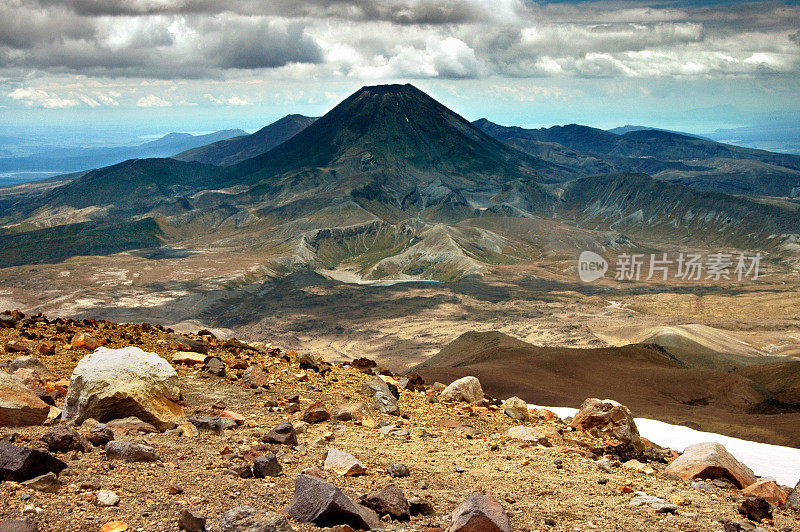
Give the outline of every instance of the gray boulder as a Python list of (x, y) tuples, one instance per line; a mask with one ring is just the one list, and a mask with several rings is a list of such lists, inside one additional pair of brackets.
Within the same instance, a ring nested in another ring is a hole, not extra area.
[(399, 487), (394, 484), (390, 484), (380, 490), (362, 497), (361, 503), (365, 506), (375, 511), (378, 515), (382, 516), (387, 515), (396, 520), (406, 520), (410, 519), (410, 505), (403, 492)]
[(503, 410), (506, 415), (518, 421), (523, 422), (527, 421), (529, 417), (529, 413), (527, 403), (523, 400), (515, 396), (508, 399), (503, 402)]
[(284, 510), (294, 519), (301, 522), (313, 523), (320, 527), (332, 527), (338, 525), (348, 525), (356, 529), (364, 529), (369, 530), (378, 525), (374, 523), (370, 524), (371, 520), (365, 512), (334, 485), (321, 479), (307, 475), (302, 474), (297, 477), (293, 502)]
[(382, 413), (392, 415), (399, 415), (400, 411), (398, 401), (393, 395), (378, 390), (374, 395), (373, 404), (376, 409), (377, 410)]
[(279, 475), (283, 472), (282, 467), (274, 454), (268, 454), (266, 455), (257, 457), (254, 461), (252, 466), (253, 476), (257, 478), (274, 477)]
[(50, 472), (26, 481), (22, 482), (23, 486), (45, 493), (57, 493), (63, 486), (62, 482), (60, 481), (55, 473)]
[(54, 376), (50, 370), (37, 358), (30, 356), (20, 356), (13, 360), (9, 366), (9, 372), (12, 373), (19, 369), (30, 369), (36, 371), (44, 380), (50, 380), (54, 378)]
[(708, 442), (688, 446), (680, 456), (667, 466), (663, 473), (678, 477), (684, 480), (701, 479), (712, 479), (723, 478), (732, 482), (740, 489), (745, 488), (756, 482), (756, 478), (753, 472), (727, 451), (723, 445), (713, 442)]
[(448, 400), (455, 401), (463, 401), (471, 403), (478, 402), (484, 398), (484, 394), (479, 380), (473, 376), (466, 376), (453, 382), (441, 392), (441, 397)]
[(258, 509), (250, 506), (240, 506), (224, 512), (220, 520), (220, 525), (222, 532), (293, 532), (293, 529), (286, 518), (282, 515), (272, 512), (262, 512)]
[[(7, 532), (39, 532), (39, 528), (35, 521), (29, 518), (23, 518), (25, 519), (6, 520), (0, 521), (0, 530)], [(0, 314), (0, 318), (4, 317)]]
[(357, 476), (365, 473), (366, 469), (361, 462), (349, 453), (336, 449), (332, 448), (328, 450), (323, 466), (326, 471), (332, 471), (341, 476)]
[(127, 441), (115, 441), (107, 442), (105, 449), (107, 456), (112, 459), (120, 459), (126, 462), (154, 462), (161, 459), (154, 448), (145, 445)]
[(262, 441), (266, 443), (273, 443), (292, 446), (298, 446), (297, 432), (291, 422), (282, 422), (274, 427), (274, 428), (262, 437)]
[(508, 438), (518, 439), (535, 443), (547, 446), (551, 446), (551, 445), (548, 439), (533, 428), (528, 426), (516, 426), (509, 429), (507, 433)]
[(384, 380), (377, 376), (375, 376), (363, 383), (362, 388), (362, 393), (369, 396), (374, 396), (376, 392), (382, 392), (388, 395), (393, 395), (389, 386)]
[(52, 472), (57, 475), (68, 465), (45, 451), (27, 447), (14, 445), (4, 441), (0, 441), (0, 480), (22, 482)]
[(794, 489), (790, 494), (784, 504), (784, 508), (792, 510), (796, 512), (800, 512), (800, 482), (798, 482)]

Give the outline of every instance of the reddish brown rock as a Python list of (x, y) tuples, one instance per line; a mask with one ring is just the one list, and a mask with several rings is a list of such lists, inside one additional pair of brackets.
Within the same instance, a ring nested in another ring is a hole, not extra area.
[(36, 370), (28, 368), (19, 368), (13, 372), (13, 375), (22, 381), (28, 389), (35, 390), (40, 389), (44, 390), (46, 386), (45, 378)]
[(292, 424), (288, 422), (284, 422), (279, 424), (261, 438), (264, 443), (273, 443), (285, 445), (296, 446), (298, 445), (297, 434)]
[(78, 333), (73, 336), (71, 341), (71, 345), (73, 348), (77, 348), (89, 350), (94, 350), (101, 346), (101, 343), (97, 339), (90, 335), (86, 333)]
[(559, 418), (555, 413), (547, 409), (541, 408), (534, 408), (530, 410), (531, 416), (548, 421), (554, 421)]
[(266, 387), (268, 384), (268, 375), (263, 370), (263, 369), (257, 366), (249, 366), (246, 370), (243, 376), (242, 381), (245, 385), (251, 388), (257, 388)]
[(321, 402), (315, 402), (308, 406), (303, 415), (303, 420), (307, 423), (317, 423), (327, 421), (330, 417), (329, 413)]
[(353, 368), (359, 371), (366, 373), (372, 373), (372, 369), (376, 367), (377, 363), (370, 359), (362, 357), (363, 358), (354, 359), (350, 364)]
[(219, 417), (229, 418), (233, 420), (237, 425), (241, 425), (245, 423), (246, 419), (243, 415), (234, 411), (228, 410), (223, 410), (219, 412)]
[(47, 356), (52, 356), (56, 354), (56, 344), (51, 341), (42, 341), (37, 347), (37, 351), (40, 355)]
[(331, 412), (331, 417), (338, 421), (343, 421), (360, 420), (369, 415), (369, 409), (365, 402), (358, 402), (348, 403), (334, 407)]
[(51, 408), (34, 393), (28, 389), (23, 381), (0, 370), (0, 426), (11, 427), (34, 425), (39, 425), (45, 422)]
[(5, 349), (6, 353), (12, 354), (27, 353), (29, 349), (24, 345), (18, 342), (12, 342), (14, 341), (5, 343)]
[(27, 369), (35, 371), (43, 380), (50, 380), (54, 378), (54, 376), (44, 363), (41, 362), (38, 358), (30, 356), (20, 356), (13, 360), (9, 366), (9, 372), (14, 373), (20, 369)]
[(762, 498), (758, 497), (746, 497), (740, 504), (738, 510), (740, 514), (755, 522), (759, 523), (763, 521), (763, 520), (772, 519), (773, 515), (772, 507), (769, 502)]
[(46, 443), (50, 452), (61, 452), (76, 451), (85, 453), (91, 451), (92, 445), (86, 438), (74, 429), (62, 424), (60, 424), (53, 427), (42, 437), (42, 441)]
[(710, 442), (692, 445), (686, 448), (683, 454), (671, 463), (663, 472), (668, 475), (673, 475), (686, 480), (698, 478), (714, 479), (719, 478), (726, 478), (740, 488), (745, 488), (757, 482), (753, 472), (729, 453), (722, 444)]
[(788, 494), (773, 481), (767, 480), (763, 480), (754, 483), (742, 490), (743, 495), (763, 498), (771, 504), (777, 507), (782, 507), (786, 502)]
[(608, 399), (602, 400), (595, 398), (589, 398), (584, 401), (579, 411), (574, 417), (571, 426), (579, 430), (583, 430), (598, 437), (612, 437), (624, 443), (631, 444), (635, 449), (643, 450), (644, 446), (630, 410), (625, 406), (615, 401)]
[(449, 532), (511, 532), (510, 522), (503, 508), (497, 500), (487, 495), (475, 492), (453, 511), (452, 518), (452, 523)]

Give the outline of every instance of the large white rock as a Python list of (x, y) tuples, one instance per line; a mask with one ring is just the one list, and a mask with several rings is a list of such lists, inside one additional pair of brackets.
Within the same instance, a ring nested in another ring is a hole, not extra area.
[(0, 426), (13, 427), (33, 425), (39, 425), (45, 422), (51, 408), (25, 386), (23, 381), (0, 370)]
[(182, 408), (178, 403), (180, 396), (178, 375), (169, 363), (154, 353), (146, 352), (136, 347), (127, 347), (120, 349), (100, 348), (80, 361), (73, 372), (63, 410), (62, 416), (65, 420), (74, 418), (78, 424), (89, 418), (93, 418), (102, 422), (133, 416), (152, 424), (160, 430), (172, 428), (185, 421)]
[(442, 391), (441, 398), (457, 401), (464, 401), (472, 403), (482, 400), (484, 396), (480, 381), (474, 376), (466, 376), (453, 382)]

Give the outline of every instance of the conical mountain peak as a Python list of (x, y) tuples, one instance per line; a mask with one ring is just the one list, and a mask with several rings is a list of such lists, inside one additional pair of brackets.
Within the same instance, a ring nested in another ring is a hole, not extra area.
[(300, 133), (263, 156), (243, 163), (242, 171), (251, 173), (256, 180), (273, 175), (305, 173), (315, 169), (327, 169), (333, 181), (356, 187), (378, 180), (407, 189), (435, 182), (471, 182), (478, 188), (490, 181), (496, 184), (511, 179), (544, 177), (542, 171), (550, 165), (508, 147), (475, 127), (465, 119), (411, 84), (364, 86)]

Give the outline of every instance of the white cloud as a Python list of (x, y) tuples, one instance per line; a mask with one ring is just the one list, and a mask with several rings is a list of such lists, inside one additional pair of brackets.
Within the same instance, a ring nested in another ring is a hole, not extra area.
[(138, 99), (135, 106), (142, 107), (168, 107), (172, 105), (170, 102), (160, 97), (153, 94), (149, 94), (146, 96), (144, 96)]
[(449, 78), (472, 78), (479, 77), (483, 68), (476, 56), (474, 50), (461, 40), (454, 37), (449, 37), (442, 39), (428, 39), (424, 48), (404, 45), (395, 47), (390, 58), (380, 54), (372, 58), (371, 62), (366, 65), (355, 64), (350, 66), (349, 75), (357, 78), (374, 79), (401, 77), (430, 78), (434, 77)]
[(253, 105), (247, 99), (239, 96), (233, 96), (227, 99), (227, 104), (235, 106), (244, 106)]
[(218, 105), (244, 106), (253, 105), (246, 97), (241, 96), (237, 95), (233, 95), (229, 97), (216, 97), (211, 94), (207, 93), (204, 94), (204, 98), (213, 104)]
[(78, 99), (83, 102), (90, 107), (99, 107), (101, 104), (96, 100), (87, 95), (83, 94), (79, 94), (81, 95), (78, 95)]
[[(778, 2), (699, 4), (676, 2), (591, 1), (578, 3), (517, 0), (273, 0), (267, 3), (250, 0), (13, 0), (0, 6), (0, 89), (10, 90), (47, 77), (68, 76), (81, 80), (162, 80), (170, 84), (183, 79), (195, 85), (194, 92), (181, 90), (167, 98), (162, 86), (138, 100), (146, 106), (202, 100), (197, 94), (217, 94), (206, 101), (220, 105), (246, 105), (264, 100), (257, 90), (222, 95), (204, 85), (214, 81), (228, 82), (248, 77), (265, 84), (298, 79), (320, 81), (355, 80), (579, 77), (650, 78), (794, 76), (800, 68), (800, 6)], [(78, 89), (72, 94), (58, 88), (45, 90), (49, 95), (15, 99), (23, 105), (45, 107), (137, 105), (136, 98)]]
[(6, 94), (7, 97), (21, 102), (28, 107), (41, 107), (51, 109), (60, 109), (74, 107), (80, 104), (78, 100), (67, 98), (62, 98), (56, 95), (40, 89), (30, 88), (18, 88)]
[(120, 95), (114, 91), (112, 91), (107, 94), (101, 93), (96, 93), (95, 95), (98, 101), (105, 105), (115, 107), (120, 105), (116, 98), (119, 98)]

